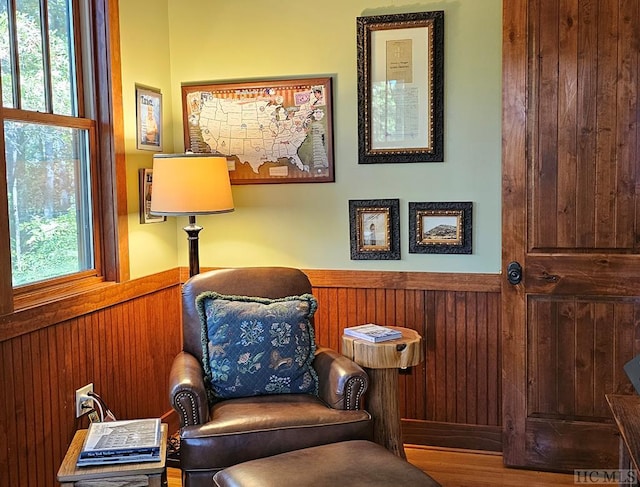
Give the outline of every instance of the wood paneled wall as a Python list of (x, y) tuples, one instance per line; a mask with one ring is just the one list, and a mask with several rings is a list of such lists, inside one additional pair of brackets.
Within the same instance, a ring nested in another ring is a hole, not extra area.
[(417, 330), (425, 339), (425, 362), (401, 374), (399, 392), (405, 442), (411, 443), (501, 451), (501, 381), (500, 342), (501, 338), (499, 277), (495, 275), (474, 275), (419, 273), (334, 271), (307, 271), (319, 302), (316, 318), (316, 339), (321, 344), (340, 350), (342, 330), (346, 327), (369, 322), (391, 326), (401, 326)]
[[(74, 390), (90, 382), (119, 418), (166, 416), (170, 410), (167, 397), (169, 368), (173, 357), (180, 348), (180, 282), (184, 273), (169, 272), (122, 284), (78, 299), (72, 305), (53, 311), (30, 312), (13, 320), (3, 316), (4, 335), (0, 334), (0, 388), (5, 392), (0, 398), (0, 484), (24, 487), (47, 487), (56, 485), (55, 475), (75, 430), (86, 425), (86, 419), (74, 419)], [(425, 337), (426, 359), (424, 363), (402, 374), (399, 391), (405, 441), (409, 443), (500, 450), (500, 313), (499, 276), (479, 275), (308, 270), (319, 304), (316, 323), (318, 343), (340, 350), (340, 337), (345, 326), (372, 321), (385, 325), (399, 325), (415, 329)]]
[[(57, 470), (76, 429), (87, 425), (86, 418), (75, 420), (75, 390), (90, 382), (119, 419), (162, 416), (170, 409), (167, 392), (170, 363), (181, 345), (179, 285), (176, 272), (163, 276), (174, 281), (160, 285), (156, 277), (147, 279), (159, 286), (158, 290), (131, 297), (128, 290), (132, 286), (140, 292), (145, 286), (139, 282), (121, 285), (121, 296), (128, 298), (123, 301), (114, 295), (102, 296), (102, 300), (94, 303), (96, 310), (33, 330), (0, 342), (0, 421), (0, 486), (37, 487), (54, 486)], [(91, 296), (82, 296), (75, 299), (92, 301)]]

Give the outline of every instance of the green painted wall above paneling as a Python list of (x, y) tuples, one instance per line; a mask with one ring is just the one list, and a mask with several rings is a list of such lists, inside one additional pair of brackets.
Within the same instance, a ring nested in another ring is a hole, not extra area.
[[(233, 187), (236, 212), (197, 218), (204, 229), (200, 234), (201, 266), (287, 265), (307, 268), (426, 271), (441, 272), (500, 272), (501, 227), (501, 20), (502, 4), (500, 0), (425, 0), (405, 3), (374, 0), (322, 1), (281, 0), (274, 5), (259, 1), (166, 0), (168, 56), (157, 50), (148, 58), (125, 54), (140, 50), (123, 40), (123, 78), (131, 78), (128, 68), (151, 74), (144, 66), (169, 65), (170, 85), (166, 87), (166, 72), (151, 75), (150, 86), (163, 84), (167, 89), (165, 121), (173, 142), (172, 151), (183, 151), (181, 90), (181, 83), (325, 76), (333, 77), (335, 169), (336, 183), (247, 185)], [(358, 133), (356, 17), (443, 9), (445, 18), (445, 162), (359, 165), (357, 154)], [(473, 201), (473, 255), (413, 254), (408, 253), (408, 203), (412, 201)], [(401, 261), (350, 261), (348, 199), (375, 199), (400, 198)], [(159, 223), (175, 232), (168, 245), (177, 244), (177, 263), (187, 265), (186, 238), (181, 228), (187, 221)], [(121, 18), (122, 31), (140, 27), (140, 19)], [(164, 238), (163, 230), (144, 230), (150, 242)], [(126, 0), (128, 4), (149, 6), (153, 0)], [(132, 271), (140, 249), (131, 248)], [(121, 7), (121, 16), (137, 7)], [(134, 141), (132, 155), (140, 157)], [(132, 216), (129, 227), (137, 225)]]
[(175, 267), (179, 264), (177, 256), (177, 235), (175, 218), (166, 222), (141, 225), (139, 214), (139, 194), (138, 173), (139, 169), (152, 167), (153, 152), (136, 149), (136, 107), (135, 84), (160, 90), (163, 101), (163, 146), (168, 150), (173, 150), (172, 90), (169, 57), (169, 26), (168, 5), (166, 0), (122, 0), (119, 5), (120, 21), (122, 80), (124, 124), (127, 171), (127, 189), (130, 271), (132, 279)]

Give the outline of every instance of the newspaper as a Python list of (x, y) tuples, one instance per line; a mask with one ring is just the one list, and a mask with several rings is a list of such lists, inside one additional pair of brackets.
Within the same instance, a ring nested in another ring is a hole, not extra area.
[(91, 423), (78, 459), (78, 465), (92, 465), (106, 463), (121, 463), (158, 460), (159, 456), (161, 439), (161, 423), (159, 417), (149, 419), (125, 420), (96, 423)]

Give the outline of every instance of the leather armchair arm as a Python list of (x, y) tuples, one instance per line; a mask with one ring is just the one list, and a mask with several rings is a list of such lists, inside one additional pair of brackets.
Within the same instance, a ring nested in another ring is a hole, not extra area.
[(330, 406), (336, 409), (355, 410), (360, 409), (363, 395), (367, 389), (369, 381), (366, 372), (357, 364), (348, 358), (329, 348), (318, 347), (313, 364), (319, 379), (319, 397)]
[(204, 383), (203, 370), (199, 361), (192, 355), (183, 351), (175, 357), (171, 367), (169, 379), (169, 401), (180, 417), (180, 427), (207, 423), (209, 419), (209, 408)]

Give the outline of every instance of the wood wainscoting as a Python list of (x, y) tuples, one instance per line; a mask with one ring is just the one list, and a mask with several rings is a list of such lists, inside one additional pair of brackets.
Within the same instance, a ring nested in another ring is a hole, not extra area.
[(163, 416), (170, 408), (168, 398), (168, 380), (171, 361), (181, 347), (180, 316), (180, 274), (175, 270), (119, 284), (110, 284), (98, 290), (78, 295), (71, 299), (2, 317), (0, 340), (0, 434), (0, 484), (4, 486), (37, 487), (52, 487), (56, 485), (56, 473), (76, 430), (87, 426), (87, 417), (75, 420), (75, 390), (93, 381), (95, 392), (101, 396), (119, 419)]
[[(86, 419), (74, 419), (74, 390), (91, 382), (119, 419), (159, 416), (172, 420), (167, 395), (170, 364), (181, 345), (180, 320), (180, 286), (186, 274), (181, 268), (119, 284), (112, 284), (63, 302), (0, 317), (0, 405), (0, 484), (27, 487), (55, 487), (55, 474), (77, 427), (86, 427)], [(426, 361), (400, 376), (400, 393), (404, 438), (407, 443), (500, 451), (500, 432), (500, 290), (499, 275), (307, 270), (320, 305), (316, 317), (317, 342), (339, 350), (343, 327), (372, 321), (384, 325), (400, 325), (417, 330), (425, 339)]]
[(319, 344), (340, 350), (342, 331), (345, 327), (370, 322), (390, 326), (396, 325), (416, 330), (425, 338), (425, 362), (400, 374), (400, 400), (404, 441), (408, 443), (479, 450), (501, 451), (501, 372), (500, 275), (351, 271), (323, 271), (307, 270), (319, 303), (316, 319), (316, 339)]

